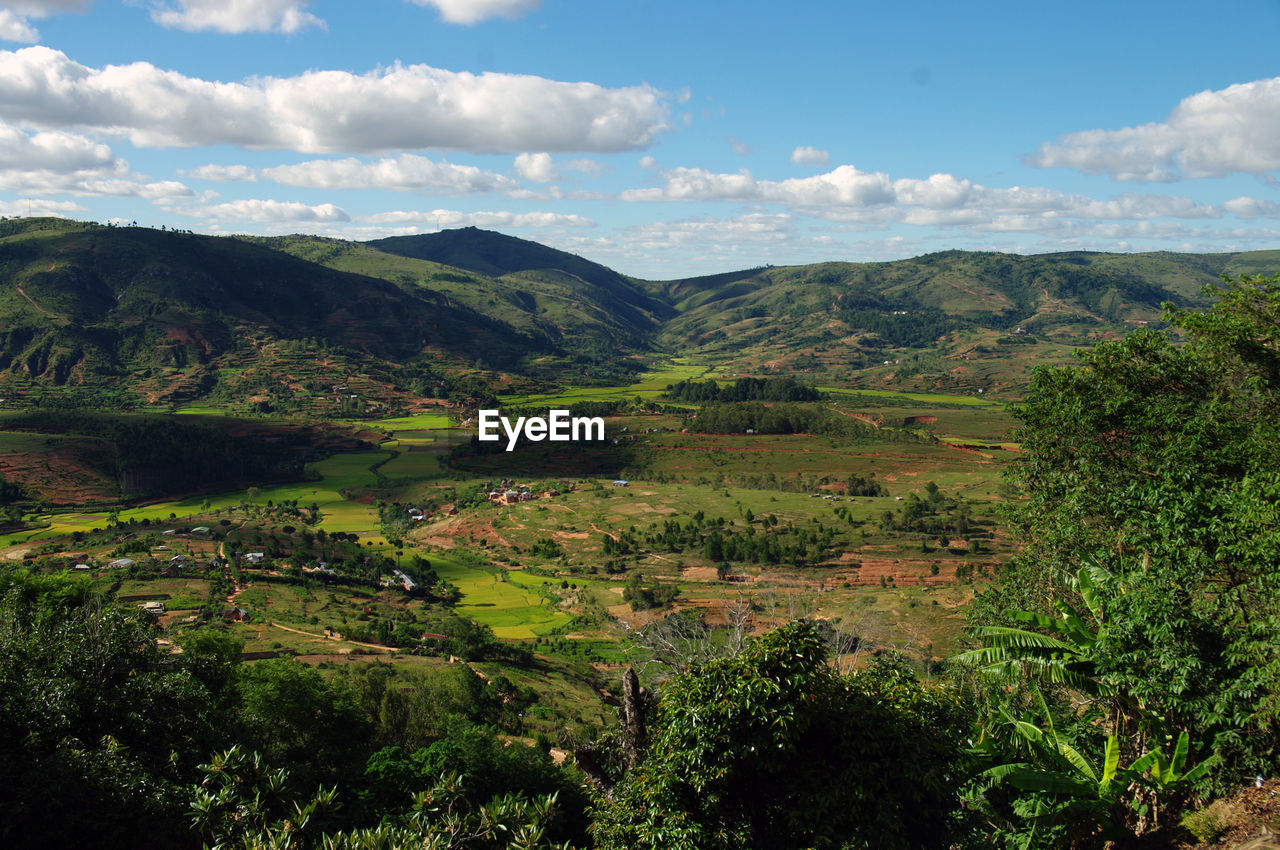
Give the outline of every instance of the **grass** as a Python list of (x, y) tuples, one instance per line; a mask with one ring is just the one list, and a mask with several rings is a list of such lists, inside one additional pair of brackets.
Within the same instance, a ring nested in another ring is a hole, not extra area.
[(373, 427), (393, 433), (409, 430), (419, 430), (426, 431), (445, 430), (453, 427), (447, 414), (441, 413), (422, 413), (412, 415), (371, 421), (367, 424)]
[(822, 386), (820, 390), (838, 398), (851, 398), (855, 400), (860, 396), (868, 396), (878, 399), (899, 399), (937, 405), (957, 405), (973, 407), (1003, 408), (1007, 405), (1007, 401), (976, 395), (954, 395), (935, 393), (905, 392), (884, 390), (862, 389), (853, 389)]
[(541, 406), (570, 405), (578, 402), (601, 401), (629, 401), (637, 396), (647, 400), (653, 400), (663, 393), (667, 385), (684, 380), (692, 380), (704, 377), (713, 367), (704, 365), (673, 362), (663, 368), (641, 374), (635, 382), (624, 387), (566, 387), (563, 391), (556, 393), (500, 396), (499, 401), (505, 406)]
[(514, 571), (504, 576), (499, 572), (466, 565), (447, 557), (433, 554), (430, 558), (433, 567), (443, 579), (457, 586), (463, 595), (456, 610), (462, 615), (491, 627), (498, 637), (506, 639), (529, 639), (553, 633), (568, 624), (572, 616), (562, 611), (548, 610), (548, 603), (538, 591), (539, 587), (551, 580), (535, 576), (526, 576)]

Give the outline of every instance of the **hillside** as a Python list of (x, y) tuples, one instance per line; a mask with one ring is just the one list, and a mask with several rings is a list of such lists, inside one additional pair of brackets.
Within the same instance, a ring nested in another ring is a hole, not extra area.
[(5, 222), (0, 230), (0, 373), (10, 394), (41, 388), (62, 388), (85, 395), (134, 393), (147, 403), (184, 401), (214, 394), (277, 396), (280, 402), (297, 393), (327, 391), (330, 385), (358, 375), (384, 385), (398, 382), (396, 366), (417, 363), (430, 367), (466, 364), (482, 358), (499, 369), (516, 370), (526, 353), (548, 348), (499, 320), (450, 303), (446, 297), (424, 288), (410, 295), (384, 279), (327, 268), (242, 240), (138, 228), (110, 228), (71, 222), (37, 219)]
[(657, 345), (743, 372), (769, 370), (814, 372), (828, 382), (948, 391), (1019, 391), (1036, 363), (1068, 362), (1072, 350), (1142, 325), (1159, 323), (1165, 301), (1181, 306), (1203, 306), (1202, 287), (1219, 281), (1220, 274), (1257, 273), (1280, 268), (1280, 252), (1217, 255), (1068, 253), (1032, 256), (950, 251), (900, 261), (862, 264), (834, 263), (765, 268), (700, 278), (646, 283), (651, 292), (670, 301), (679, 314), (665, 324)]
[(459, 390), (455, 380), (470, 373), (546, 382), (617, 382), (656, 357), (691, 357), (724, 373), (803, 372), (824, 385), (1017, 395), (1035, 364), (1069, 361), (1073, 349), (1161, 319), (1161, 304), (1201, 305), (1201, 288), (1225, 273), (1265, 273), (1280, 267), (1280, 251), (1214, 255), (1069, 253), (1034, 256), (949, 251), (896, 262), (761, 268), (672, 281), (636, 281), (588, 260), (532, 242), (472, 228), (362, 243), (316, 237), (214, 237), (134, 227), (110, 227), (52, 219), (11, 219), (0, 226), (0, 393), (13, 399), (53, 392), (98, 404), (157, 405), (208, 399), (260, 409), (307, 409), (330, 413), (405, 407), (416, 397), (475, 393), (477, 384)]
[(469, 228), (432, 234), (359, 243), (301, 236), (255, 240), (262, 244), (335, 270), (376, 276), (393, 283), (410, 295), (426, 292), (498, 320), (537, 340), (543, 357), (562, 350), (569, 356), (526, 365), (528, 370), (554, 376), (587, 364), (594, 371), (616, 371), (619, 350), (631, 352), (648, 350), (661, 321), (674, 313), (663, 300), (654, 298), (624, 276), (605, 267), (529, 241)]

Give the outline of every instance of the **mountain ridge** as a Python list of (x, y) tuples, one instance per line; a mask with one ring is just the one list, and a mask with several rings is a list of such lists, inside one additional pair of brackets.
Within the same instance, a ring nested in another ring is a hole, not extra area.
[(0, 223), (0, 377), (3, 391), (137, 384), (140, 404), (164, 404), (228, 393), (288, 407), (290, 394), (322, 392), (323, 376), (297, 376), (307, 357), (329, 356), (343, 377), (361, 376), (372, 395), (434, 395), (458, 375), (616, 382), (661, 357), (686, 356), (736, 372), (805, 371), (828, 383), (925, 389), (1014, 391), (1036, 362), (1065, 362), (1073, 348), (1144, 325), (1159, 325), (1163, 302), (1191, 308), (1207, 303), (1200, 290), (1222, 275), (1280, 270), (1280, 251), (1216, 254), (1063, 252), (1029, 256), (947, 250), (898, 261), (770, 266), (667, 281), (635, 280), (592, 261), (530, 241), (476, 228), (358, 242), (320, 237), (217, 237), (135, 227), (111, 227), (59, 219), (10, 219)]

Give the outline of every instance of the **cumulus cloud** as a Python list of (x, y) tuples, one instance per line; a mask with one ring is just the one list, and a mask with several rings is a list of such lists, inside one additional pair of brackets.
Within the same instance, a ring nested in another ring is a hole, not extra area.
[(481, 152), (568, 151), (614, 152), (645, 147), (665, 129), (666, 95), (646, 85), (611, 90), (588, 82), (566, 83), (528, 75), (450, 72), (424, 65), (399, 65), (359, 75), (341, 71), (310, 71), (297, 76), (256, 78), (240, 83), (213, 82), (163, 70), (145, 62), (92, 68), (73, 61), (60, 51), (38, 46), (0, 52), (0, 109), (8, 118), (42, 127), (76, 127), (123, 135), (138, 147), (174, 147), (231, 144), (253, 149), (286, 149), (309, 153), (372, 152), (433, 147)]
[(486, 19), (497, 17), (515, 19), (527, 12), (538, 8), (541, 0), (409, 0), (417, 5), (436, 8), (444, 20), (454, 24), (470, 25)]
[(290, 186), (326, 189), (380, 189), (398, 191), (427, 191), (458, 195), (493, 192), (509, 192), (518, 188), (519, 184), (509, 177), (475, 167), (435, 161), (418, 155), (405, 154), (400, 156), (368, 162), (352, 157), (338, 160), (315, 160), (292, 165), (269, 167), (258, 172), (261, 177)]
[(1029, 162), (1042, 167), (1069, 167), (1091, 174), (1104, 174), (1121, 181), (1171, 181), (1188, 178), (1218, 177), (1233, 173), (1264, 174), (1280, 169), (1280, 77), (1234, 85), (1222, 90), (1206, 91), (1187, 97), (1176, 106), (1165, 121), (1112, 130), (1096, 129), (1065, 135), (1055, 142), (1043, 144)]
[(830, 156), (827, 151), (807, 146), (798, 146), (793, 151), (790, 157), (790, 161), (794, 164), (802, 165), (821, 166), (825, 166), (829, 164), (830, 160)]
[(303, 203), (256, 199), (244, 199), (214, 205), (183, 210), (183, 214), (208, 220), (265, 223), (294, 222), (346, 222), (351, 220), (349, 215), (342, 209), (330, 203), (312, 206)]
[(746, 169), (733, 174), (711, 172), (697, 168), (677, 168), (660, 172), (665, 184), (661, 187), (623, 191), (621, 198), (629, 201), (696, 200), (764, 201), (806, 205), (870, 205), (891, 203), (895, 198), (892, 182), (885, 173), (865, 173), (849, 165), (842, 165), (824, 175), (779, 181), (758, 180)]
[(190, 31), (212, 30), (230, 34), (250, 32), (271, 32), (294, 33), (308, 27), (325, 27), (324, 21), (304, 10), (310, 0), (173, 0), (172, 4), (162, 5), (152, 10), (151, 18), (162, 26)]
[(98, 143), (84, 136), (60, 131), (48, 131), (29, 134), (9, 125), (0, 123), (0, 167), (7, 168), (24, 167), (72, 172), (80, 171), (119, 172), (127, 167), (107, 145)]
[(878, 224), (897, 222), (922, 226), (981, 227), (1004, 215), (1045, 222), (1057, 219), (1093, 220), (1214, 219), (1227, 214), (1262, 217), (1269, 208), (1264, 203), (1241, 198), (1222, 205), (1205, 204), (1183, 196), (1128, 193), (1102, 200), (1040, 187), (989, 188), (943, 172), (924, 179), (908, 178), (892, 180), (884, 172), (866, 173), (846, 164), (812, 177), (773, 181), (756, 179), (746, 170), (731, 174), (684, 168), (665, 170), (650, 162), (662, 181), (661, 186), (623, 191), (621, 198), (630, 201), (725, 201), (782, 204), (809, 215), (847, 223)]
[(26, 20), (7, 9), (2, 9), (0, 13), (0, 40), (24, 43), (36, 43), (39, 39), (39, 34), (37, 30), (30, 26)]
[(546, 183), (557, 179), (559, 175), (554, 166), (551, 156), (546, 153), (521, 153), (515, 158), (514, 169), (517, 175), (524, 179), (534, 182)]
[(85, 212), (86, 208), (74, 202), (68, 201), (56, 201), (44, 199), (21, 199), (13, 201), (6, 201), (0, 202), (0, 215), (9, 216), (40, 216), (71, 217), (76, 214)]
[(1280, 204), (1273, 201), (1267, 201), (1244, 197), (1240, 197), (1225, 202), (1221, 205), (1224, 210), (1239, 218), (1280, 218)]
[(465, 212), (450, 210), (439, 209), (431, 211), (391, 211), (362, 217), (360, 221), (376, 224), (430, 226), (438, 229), (474, 226), (483, 228), (502, 227), (525, 228), (570, 227), (578, 228), (595, 227), (597, 223), (588, 218), (574, 214), (563, 214), (539, 211), (520, 213), (505, 211), (491, 211)]
[(253, 168), (243, 165), (226, 165), (208, 164), (184, 172), (186, 176), (196, 179), (218, 182), (253, 182), (257, 180), (257, 173)]
[[(131, 174), (127, 163), (121, 159), (107, 146), (80, 135), (59, 131), (47, 131), (30, 134), (0, 122), (0, 189), (44, 194), (67, 193), (82, 195), (111, 195), (144, 197), (152, 185), (139, 176)], [(190, 190), (178, 182), (173, 185), (189, 194)]]

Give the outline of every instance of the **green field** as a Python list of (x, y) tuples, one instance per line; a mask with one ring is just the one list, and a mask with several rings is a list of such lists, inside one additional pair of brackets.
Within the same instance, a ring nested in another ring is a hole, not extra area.
[(701, 365), (693, 365), (674, 361), (664, 368), (644, 373), (633, 383), (624, 387), (569, 387), (558, 393), (499, 396), (499, 401), (505, 406), (536, 406), (569, 405), (581, 402), (604, 401), (628, 401), (638, 396), (643, 399), (650, 400), (657, 398), (669, 384), (706, 377), (713, 367)]
[(491, 627), (498, 637), (508, 639), (529, 639), (550, 634), (568, 624), (572, 617), (564, 611), (548, 610), (548, 603), (536, 590), (551, 579), (511, 571), (506, 574), (463, 565), (447, 556), (431, 555), (432, 566), (443, 579), (457, 586), (462, 593), (462, 599), (456, 610), (464, 616)]

